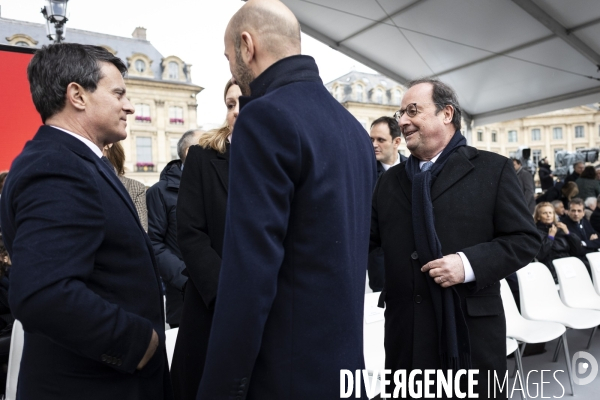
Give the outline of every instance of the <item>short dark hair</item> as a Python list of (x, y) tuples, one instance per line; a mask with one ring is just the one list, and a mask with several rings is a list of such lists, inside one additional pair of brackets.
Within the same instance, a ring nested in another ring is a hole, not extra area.
[(398, 123), (395, 118), (390, 117), (386, 116), (382, 116), (373, 121), (372, 125), (371, 123), (371, 128), (372, 128), (376, 125), (383, 123), (387, 124), (389, 128), (390, 134), (393, 140), (394, 139), (401, 136), (401, 132)]
[(461, 129), (461, 111), (457, 96), (454, 90), (448, 85), (435, 78), (423, 78), (411, 81), (407, 85), (407, 89), (422, 83), (428, 83), (433, 86), (432, 95), (432, 102), (436, 104), (437, 115), (446, 105), (451, 105), (454, 110), (452, 122), (456, 130)]
[(44, 46), (35, 53), (28, 66), (27, 71), (33, 102), (44, 123), (49, 118), (62, 110), (65, 106), (67, 86), (73, 82), (77, 83), (87, 90), (93, 92), (102, 76), (100, 63), (104, 62), (113, 64), (124, 77), (127, 68), (121, 59), (115, 56), (101, 46), (84, 45), (75, 43), (58, 43)]
[(592, 166), (586, 166), (582, 172), (580, 176), (580, 178), (589, 179), (595, 179), (595, 168)]
[(572, 205), (578, 205), (584, 208), (585, 208), (584, 201), (583, 199), (579, 198), (573, 198), (573, 199), (569, 201), (569, 209), (570, 209)]
[(186, 155), (186, 149), (193, 145), (198, 144), (198, 141), (192, 142), (194, 135), (202, 131), (198, 129), (193, 129), (185, 132), (179, 140), (177, 144), (177, 152), (180, 159), (183, 165), (185, 163)]
[(521, 159), (520, 161), (518, 158), (511, 158), (512, 161), (517, 163), (518, 165), (522, 165)]

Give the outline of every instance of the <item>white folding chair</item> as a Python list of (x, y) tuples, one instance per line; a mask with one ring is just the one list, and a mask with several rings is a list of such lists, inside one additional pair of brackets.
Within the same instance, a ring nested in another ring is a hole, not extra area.
[(177, 337), (179, 328), (174, 328), (165, 331), (165, 337), (166, 335), (165, 344), (168, 359), (169, 369), (171, 366), (172, 360), (176, 342)]
[(16, 400), (18, 379), (24, 342), (24, 333), (21, 321), (15, 320), (12, 328), (11, 341), (9, 353), (9, 359), (7, 375), (6, 390), (5, 400)]
[[(515, 356), (516, 366), (519, 372), (521, 378), (521, 382), (524, 382), (521, 355), (517, 341), (513, 338), (507, 337), (506, 340), (506, 347), (507, 351), (506, 353), (507, 357), (514, 352)], [(524, 393), (526, 389), (522, 386), (521, 397), (524, 400), (526, 400)]]
[[(385, 367), (384, 330), (384, 309), (377, 307), (381, 291), (374, 293), (369, 293), (365, 294), (364, 311), (363, 338), (363, 348), (365, 364), (365, 368), (371, 377), (375, 371), (381, 372)], [(377, 383), (376, 395), (380, 392), (380, 382), (378, 378)]]
[(600, 295), (600, 252), (587, 253), (586, 256), (590, 264), (592, 274), (593, 282), (596, 293)]
[[(569, 307), (600, 310), (600, 296), (596, 292), (586, 267), (581, 260), (575, 257), (567, 257), (558, 259), (552, 261), (555, 268), (559, 282), (560, 288), (560, 296), (564, 304)], [(593, 329), (588, 342), (587, 349), (589, 349), (593, 337), (597, 329), (597, 325)]]
[[(558, 322), (567, 328), (578, 329), (587, 329), (592, 328), (600, 324), (600, 311), (567, 307), (562, 302), (556, 290), (554, 281), (548, 268), (543, 263), (535, 262), (517, 271), (519, 283), (521, 303), (521, 312), (524, 318), (533, 320)], [(565, 331), (563, 335), (563, 340), (558, 343), (555, 353), (555, 361), (557, 357), (560, 345), (564, 348), (568, 376), (573, 393), (573, 384), (567, 340)]]
[[(522, 343), (520, 351), (515, 354), (515, 358), (518, 368), (521, 361), (521, 357), (527, 343), (545, 343), (557, 338), (566, 339), (562, 336), (566, 331), (565, 326), (559, 323), (546, 321), (534, 321), (523, 318), (518, 309), (513, 295), (508, 284), (505, 279), (501, 279), (501, 295), (503, 303), (506, 321), (506, 336), (517, 340)], [(522, 380), (524, 378), (522, 366), (520, 372)], [(521, 394), (524, 399), (524, 393)]]

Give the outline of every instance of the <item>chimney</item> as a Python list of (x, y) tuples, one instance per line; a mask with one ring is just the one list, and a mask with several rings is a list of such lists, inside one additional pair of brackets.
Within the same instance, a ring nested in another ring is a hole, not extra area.
[(140, 27), (136, 27), (133, 33), (132, 32), (132, 37), (137, 39), (146, 40), (146, 28)]

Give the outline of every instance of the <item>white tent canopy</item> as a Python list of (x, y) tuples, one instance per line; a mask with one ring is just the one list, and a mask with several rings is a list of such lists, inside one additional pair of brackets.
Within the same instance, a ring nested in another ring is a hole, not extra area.
[(456, 89), (466, 120), (480, 125), (600, 101), (600, 0), (310, 0), (282, 0), (299, 18), (303, 32), (401, 83), (425, 76), (436, 76)]

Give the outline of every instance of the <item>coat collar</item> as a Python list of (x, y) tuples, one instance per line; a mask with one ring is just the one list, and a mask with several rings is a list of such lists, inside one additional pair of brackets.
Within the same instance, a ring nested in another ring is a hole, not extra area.
[(246, 104), (255, 99), (265, 95), (271, 91), (288, 84), (298, 82), (315, 82), (322, 83), (316, 63), (312, 57), (304, 55), (294, 55), (280, 60), (271, 65), (250, 83), (251, 95), (240, 97), (240, 112)]
[[(432, 185), (431, 194), (432, 202), (469, 173), (474, 167), (470, 160), (478, 156), (478, 149), (468, 146), (464, 146), (455, 151), (449, 158), (446, 164)], [(408, 201), (412, 203), (412, 184), (408, 178), (405, 169), (406, 163), (393, 167), (393, 170)]]
[(211, 163), (215, 169), (218, 177), (226, 192), (228, 192), (229, 170), (229, 164), (230, 144), (226, 142), (226, 149), (225, 153), (216, 152), (217, 158), (211, 159)]
[[(32, 140), (49, 141), (60, 144), (76, 154), (94, 164), (99, 173), (106, 179), (119, 195), (136, 218), (139, 227), (143, 230), (141, 223), (139, 222), (139, 218), (130, 196), (114, 171), (109, 168), (86, 144), (66, 133), (60, 130), (46, 125), (42, 125)], [(81, 173), (85, 173), (83, 170)]]

